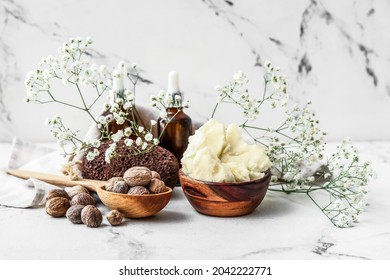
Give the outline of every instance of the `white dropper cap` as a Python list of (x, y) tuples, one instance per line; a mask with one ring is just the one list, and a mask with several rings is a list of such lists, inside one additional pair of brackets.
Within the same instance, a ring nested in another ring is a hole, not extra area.
[(168, 75), (168, 86), (167, 93), (171, 94), (180, 93), (179, 82), (179, 76), (177, 72), (175, 71), (170, 71)]

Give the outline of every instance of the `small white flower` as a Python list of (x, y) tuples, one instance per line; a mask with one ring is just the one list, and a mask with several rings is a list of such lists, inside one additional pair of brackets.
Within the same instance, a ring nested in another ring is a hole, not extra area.
[(107, 118), (104, 116), (99, 116), (98, 121), (97, 119), (98, 123), (99, 123), (103, 125), (106, 125), (107, 123)]
[(343, 228), (352, 226), (353, 222), (353, 217), (349, 212), (345, 211), (343, 211), (336, 217), (335, 217), (333, 221), (336, 226)]
[(160, 99), (165, 97), (166, 93), (164, 90), (160, 90), (158, 94), (158, 96)]
[(134, 141), (131, 139), (125, 139), (125, 141), (124, 142), (127, 147), (131, 147), (133, 145)]
[(132, 102), (134, 99), (134, 95), (131, 91), (130, 93), (126, 95), (126, 99), (128, 102)]
[(124, 134), (127, 138), (128, 137), (132, 134), (132, 131), (130, 127), (128, 127), (124, 129)]
[(123, 107), (126, 111), (127, 110), (133, 107), (133, 106), (132, 102), (127, 101), (126, 103), (125, 101), (125, 105), (124, 103)]
[(145, 136), (145, 140), (149, 142), (153, 140), (153, 135), (151, 133), (147, 133)]
[(159, 139), (158, 138), (154, 138), (153, 141), (153, 142), (154, 145), (158, 145), (159, 143)]
[(150, 122), (152, 127), (153, 126), (157, 124), (158, 123), (154, 120), (151, 120)]
[(138, 132), (141, 133), (144, 131), (144, 127), (143, 126), (139, 126), (138, 128)]
[(137, 137), (136, 141), (136, 145), (139, 146), (141, 146), (143, 143), (142, 139), (139, 137)]
[(92, 139), (91, 145), (96, 148), (100, 147), (101, 143), (100, 140), (96, 139), (94, 139), (93, 141)]
[(115, 142), (116, 142), (120, 141), (123, 137), (124, 135), (123, 130), (118, 130), (116, 133), (111, 136), (111, 139)]
[(116, 101), (117, 104), (120, 105), (124, 104), (124, 100), (121, 98), (117, 98)]
[(148, 145), (145, 141), (142, 145), (141, 149), (144, 150), (148, 147)]
[(96, 156), (94, 152), (89, 152), (86, 157), (88, 161), (90, 161), (94, 160)]
[[(115, 120), (118, 125), (121, 125), (125, 123), (125, 119), (121, 114), (115, 113), (113, 115)], [(116, 107), (111, 107), (114, 108)]]

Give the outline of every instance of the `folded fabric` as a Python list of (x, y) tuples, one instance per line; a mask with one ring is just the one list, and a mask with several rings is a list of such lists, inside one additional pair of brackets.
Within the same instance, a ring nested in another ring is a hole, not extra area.
[[(46, 147), (14, 138), (10, 157), (7, 168), (10, 169), (21, 169), (49, 173), (56, 174), (60, 174), (61, 163), (65, 161), (59, 151)], [(45, 195), (48, 191), (57, 187), (35, 179), (23, 180), (6, 174), (6, 170), (0, 170), (0, 180), (2, 183), (0, 186), (0, 205), (20, 208), (37, 207), (42, 205), (45, 203), (44, 199)]]

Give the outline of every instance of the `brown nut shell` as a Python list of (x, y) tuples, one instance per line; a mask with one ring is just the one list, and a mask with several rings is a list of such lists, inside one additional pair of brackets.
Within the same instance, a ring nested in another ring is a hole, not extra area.
[(121, 193), (126, 194), (129, 190), (130, 188), (125, 181), (117, 181), (116, 183), (115, 181), (113, 188), (112, 187), (111, 191), (117, 193)]
[(71, 199), (76, 195), (82, 193), (90, 194), (88, 190), (86, 188), (79, 185), (77, 185), (72, 187), (66, 188), (66, 190), (68, 194)]
[(81, 193), (76, 195), (75, 195), (72, 199), (70, 203), (72, 206), (75, 205), (85, 205), (83, 206), (91, 205), (95, 206), (96, 205), (96, 201), (95, 200), (91, 195), (85, 193)]
[(69, 201), (67, 198), (61, 197), (54, 197), (47, 201), (45, 207), (47, 214), (53, 217), (64, 217), (67, 211), (70, 207), (71, 206)]
[(161, 180), (161, 177), (159, 173), (155, 171), (151, 171), (152, 175), (152, 179), (153, 178)]
[(148, 189), (144, 187), (140, 186), (136, 186), (129, 189), (128, 194), (137, 195), (141, 195), (148, 194), (150, 193)]
[(124, 173), (123, 178), (127, 184), (131, 187), (138, 186), (147, 186), (150, 182), (152, 178), (152, 174), (150, 170), (148, 168), (139, 166), (137, 167), (133, 167), (129, 169)]
[(102, 215), (99, 209), (96, 207), (92, 205), (86, 205), (81, 212), (81, 219), (84, 224), (89, 227), (98, 227), (101, 225), (102, 221)]
[(114, 189), (114, 184), (116, 184), (118, 182), (124, 182), (124, 179), (121, 177), (113, 177), (109, 179), (106, 184), (105, 189), (108, 191), (112, 191), (113, 187)]
[(153, 178), (150, 183), (148, 187), (149, 191), (154, 194), (161, 193), (165, 191), (166, 190), (166, 186), (164, 182), (158, 179)]
[(114, 226), (120, 225), (122, 223), (124, 216), (124, 215), (117, 210), (111, 210), (106, 216), (107, 219), (110, 224)]
[(68, 194), (65, 190), (59, 189), (51, 189), (46, 195), (46, 201), (50, 200), (51, 198), (58, 197), (63, 197), (69, 200), (70, 200), (70, 198)]
[(81, 216), (82, 209), (86, 206), (82, 205), (73, 205), (67, 210), (66, 215), (67, 219), (73, 223), (76, 224), (80, 224), (82, 223)]

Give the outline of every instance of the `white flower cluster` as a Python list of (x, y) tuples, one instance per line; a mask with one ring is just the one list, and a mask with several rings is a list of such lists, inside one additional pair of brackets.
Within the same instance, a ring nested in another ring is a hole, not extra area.
[[(374, 174), (369, 163), (360, 163), (357, 153), (349, 141), (344, 141), (337, 153), (324, 162), (325, 133), (319, 128), (319, 122), (316, 118), (314, 113), (309, 109), (311, 102), (307, 102), (304, 107), (289, 104), (286, 77), (280, 74), (280, 70), (269, 62), (264, 62), (266, 72), (264, 76), (265, 85), (262, 97), (257, 99), (250, 96), (247, 88), (249, 80), (241, 71), (234, 75), (233, 79), (226, 87), (217, 86), (216, 89), (219, 95), (212, 116), (221, 103), (232, 103), (242, 110), (245, 120), (241, 127), (255, 142), (263, 144), (268, 147), (268, 154), (273, 164), (273, 185), (281, 185), (281, 189), (270, 188), (272, 190), (307, 194), (336, 227), (350, 227), (364, 207), (367, 190), (366, 186)], [(274, 127), (266, 127), (260, 126), (255, 122), (258, 118), (261, 107), (268, 103), (271, 109), (280, 108), (285, 117), (283, 123)], [(312, 193), (316, 191), (322, 191), (329, 195), (329, 203), (322, 204)]]
[(259, 98), (254, 98), (250, 95), (247, 87), (249, 80), (244, 73), (240, 70), (233, 76), (233, 80), (227, 85), (222, 87), (217, 85), (216, 89), (219, 94), (217, 100), (217, 104), (214, 110), (214, 114), (219, 104), (224, 103), (232, 103), (241, 107), (244, 116), (249, 122), (257, 119), (260, 112), (260, 108), (266, 101), (270, 101), (270, 108), (276, 108), (276, 102), (282, 100), (281, 105), (286, 107), (288, 98), (286, 87), (286, 77), (279, 74), (279, 68), (272, 66), (270, 62), (265, 63), (268, 71), (264, 78), (266, 90), (268, 83), (273, 83), (274, 87), (271, 93), (264, 92), (264, 94)]
[(161, 91), (156, 95), (152, 95), (150, 98), (150, 103), (151, 107), (157, 108), (160, 112), (160, 117), (163, 119), (167, 120), (167, 109), (170, 108), (177, 108), (180, 110), (183, 108), (188, 108), (189, 106), (189, 101), (183, 101), (180, 95), (173, 95), (163, 90), (159, 90)]
[(72, 84), (78, 87), (81, 85), (90, 86), (95, 89), (98, 98), (107, 90), (112, 82), (110, 73), (104, 65), (98, 66), (95, 64), (91, 64), (88, 60), (84, 59), (85, 54), (90, 44), (92, 44), (92, 40), (88, 37), (84, 42), (80, 37), (71, 39), (58, 49), (59, 57), (49, 56), (43, 58), (39, 64), (39, 68), (33, 71), (27, 73), (25, 84), (27, 88), (27, 95), (24, 99), (25, 102), (34, 101), (40, 103), (46, 103), (58, 101), (52, 94), (51, 89), (51, 83), (53, 79), (61, 81), (65, 84)]
[[(93, 43), (91, 38), (84, 39), (77, 37), (66, 42), (58, 49), (59, 57), (49, 56), (42, 59), (37, 69), (28, 73), (25, 83), (27, 90), (27, 95), (24, 99), (25, 102), (31, 102), (43, 104), (50, 103), (59, 103), (85, 112), (99, 128), (101, 133), (100, 138), (85, 142), (77, 138), (78, 131), (73, 131), (65, 126), (59, 115), (47, 120), (47, 124), (51, 126), (51, 135), (57, 139), (66, 156), (85, 152), (87, 160), (92, 161), (100, 154), (99, 147), (106, 141), (113, 141), (105, 153), (105, 159), (108, 163), (112, 157), (116, 156), (117, 143), (122, 139), (132, 155), (148, 151), (159, 143), (158, 138), (154, 138), (151, 131), (156, 122), (152, 122), (149, 131), (136, 122), (135, 95), (135, 87), (139, 77), (136, 63), (129, 66), (122, 62), (111, 71), (104, 65), (99, 66), (91, 63), (85, 58), (88, 53), (88, 47)], [(79, 97), (80, 103), (69, 103), (53, 93), (53, 85), (56, 81), (72, 86), (76, 89), (76, 93)], [(106, 113), (96, 118), (91, 114), (91, 109), (105, 92), (109, 101), (104, 106)], [(88, 105), (83, 93), (85, 86), (96, 93), (96, 98)], [(126, 89), (125, 84), (125, 77), (131, 82), (132, 90)], [(118, 126), (113, 134), (109, 131), (109, 127), (113, 125)]]
[(357, 216), (361, 213), (366, 205), (366, 195), (368, 191), (367, 185), (369, 181), (375, 174), (369, 162), (361, 162), (358, 156), (356, 149), (353, 147), (350, 139), (345, 139), (338, 148), (337, 152), (330, 157), (328, 161), (328, 165), (329, 170), (325, 172), (323, 176), (329, 178), (329, 182), (325, 183), (323, 187), (331, 196), (331, 200), (329, 204), (325, 206), (322, 210), (331, 220), (337, 227), (349, 227), (357, 220)]
[[(45, 124), (52, 127), (51, 128), (50, 133), (53, 138), (57, 139), (57, 144), (61, 147), (65, 154), (67, 153), (67, 149), (70, 143), (71, 144), (75, 145), (77, 143), (79, 144), (83, 142), (77, 137), (79, 131), (73, 131), (66, 127), (63, 122), (61, 116), (57, 115), (52, 118), (50, 119), (51, 118), (46, 119)], [(76, 150), (73, 146), (72, 151), (72, 152), (76, 152)]]
[(269, 155), (274, 164), (274, 173), (278, 175), (279, 179), (288, 182), (288, 190), (304, 188), (314, 180), (311, 174), (308, 175), (303, 172), (304, 168), (312, 165), (319, 161), (323, 160), (324, 156), (324, 148), (325, 144), (324, 139), (325, 134), (319, 128), (319, 121), (315, 118), (315, 114), (308, 109), (309, 103), (303, 109), (296, 105), (290, 110), (284, 112), (286, 116), (284, 123), (275, 129), (269, 129), (261, 139), (266, 142), (269, 150)]

